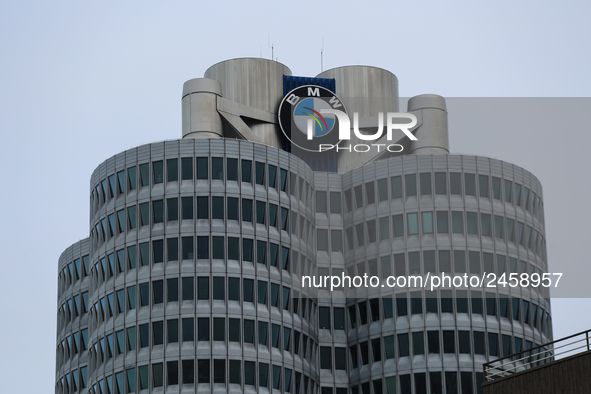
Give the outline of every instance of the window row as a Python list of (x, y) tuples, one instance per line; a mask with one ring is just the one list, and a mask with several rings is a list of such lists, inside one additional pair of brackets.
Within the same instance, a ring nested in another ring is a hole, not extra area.
[[(481, 291), (456, 290), (454, 298), (451, 290), (441, 290), (439, 299), (436, 292), (428, 292), (425, 298), (421, 298), (421, 292), (411, 292), (409, 297), (405, 294), (398, 295), (394, 298), (387, 297), (364, 300), (348, 307), (349, 320), (351, 329), (373, 322), (393, 318), (396, 308), (396, 317), (414, 315), (448, 313), (470, 313), (474, 315), (483, 315), (511, 319), (520, 323), (526, 324), (547, 334), (546, 330), (551, 326), (550, 316), (545, 310), (532, 302), (518, 298), (498, 297), (491, 293), (486, 293), (484, 297)], [(327, 316), (322, 316), (330, 311), (319, 307), (319, 322), (326, 322)], [(321, 324), (320, 328), (327, 328)]]
[[(253, 386), (278, 390), (282, 390), (286, 393), (318, 393), (318, 386), (309, 377), (291, 369), (268, 363), (250, 361), (218, 359), (183, 359), (161, 363), (155, 363), (126, 369), (100, 380), (88, 390), (88, 394), (121, 394), (134, 393), (155, 388), (183, 385), (200, 385), (223, 384)], [(81, 375), (79, 379), (76, 371), (72, 371), (72, 380), (69, 373), (60, 381), (59, 393), (64, 394), (74, 393), (87, 387), (86, 369), (84, 369), (84, 382)]]
[[(482, 383), (484, 383), (484, 374), (480, 372), (473, 373), (472, 371), (448, 371), (444, 372), (436, 371), (434, 372), (423, 372), (411, 374), (407, 374), (376, 379), (351, 387), (350, 394), (401, 394), (424, 393), (430, 392), (432, 394), (459, 394), (461, 389), (461, 394), (482, 394)], [(323, 388), (321, 390), (321, 394), (333, 394), (332, 388)], [(336, 394), (339, 394), (338, 388)], [(430, 391), (426, 391), (428, 387)]]
[(59, 290), (60, 294), (64, 292), (69, 286), (84, 278), (90, 274), (89, 265), (89, 256), (87, 255), (70, 262), (66, 267), (64, 267), (58, 276), (58, 282)]
[(83, 352), (88, 350), (88, 329), (84, 329), (80, 331), (73, 333), (67, 337), (59, 343), (56, 350), (57, 354), (57, 365), (63, 365), (66, 361)]
[(86, 291), (71, 298), (64, 302), (58, 310), (58, 331), (60, 330), (77, 317), (85, 315), (88, 311), (89, 303), (89, 293), (90, 292)]
[(210, 259), (231, 260), (261, 264), (273, 267), (280, 267), (284, 270), (290, 271), (290, 248), (270, 242), (245, 238), (217, 236), (198, 236), (196, 237), (180, 237), (180, 244), (178, 237), (156, 240), (139, 244), (127, 247), (127, 254), (125, 249), (121, 249), (102, 258), (96, 263), (91, 271), (91, 275), (97, 285), (112, 277), (129, 270), (153, 264), (163, 263), (166, 254), (166, 261), (191, 260), (195, 259), (195, 248), (197, 259)]
[[(299, 293), (291, 294), (290, 288), (272, 282), (243, 278), (229, 277), (205, 276), (196, 278), (189, 276), (179, 278), (172, 278), (143, 283), (118, 290), (99, 299), (91, 308), (91, 313), (96, 321), (104, 321), (118, 314), (122, 314), (138, 308), (180, 301), (208, 300), (235, 301), (245, 303), (253, 303), (277, 308), (292, 312), (309, 321), (314, 321), (315, 305), (313, 301), (305, 297), (299, 298)], [(88, 302), (88, 293), (84, 293), (83, 304), (85, 308)]]
[[(394, 240), (394, 238), (422, 234), (451, 234), (472, 235), (502, 239), (528, 248), (541, 256), (544, 256), (545, 244), (543, 234), (533, 227), (518, 221), (501, 216), (475, 212), (451, 211), (426, 211), (388, 216), (358, 224), (346, 229), (348, 250), (353, 250), (358, 247), (377, 242)], [(328, 235), (326, 230), (318, 229), (317, 234), (317, 247), (321, 250), (328, 250), (327, 241)]]
[[(541, 198), (528, 188), (510, 180), (503, 180), (498, 177), (469, 173), (449, 172), (437, 172), (433, 174), (429, 173), (407, 174), (403, 176), (394, 176), (390, 178), (390, 186), (388, 186), (388, 179), (384, 178), (359, 185), (345, 191), (345, 200), (347, 212), (379, 202), (395, 199), (422, 196), (443, 195), (463, 195), (498, 200), (513, 204), (520, 207), (536, 216), (541, 220), (541, 214), (543, 210)], [(317, 192), (317, 212), (326, 212), (326, 192)], [(331, 192), (331, 213), (340, 213), (340, 193), (337, 202), (335, 193), (335, 208), (332, 207), (333, 199)]]
[(178, 159), (166, 159), (166, 169), (162, 160), (143, 164), (127, 168), (127, 171), (120, 171), (104, 179), (95, 186), (92, 195), (95, 211), (103, 204), (117, 195), (142, 187), (166, 182), (174, 182), (191, 180), (224, 180), (224, 174), (226, 181), (239, 181), (250, 183), (254, 180), (256, 185), (261, 185), (287, 192), (288, 182), (288, 170), (273, 165), (262, 162), (255, 162), (253, 175), (253, 166), (251, 160), (240, 160), (240, 170), (238, 158), (210, 157), (195, 157), (195, 170), (193, 166), (193, 157), (180, 158), (180, 169)]
[[(384, 280), (390, 276), (425, 275), (429, 273), (435, 275), (442, 273), (451, 274), (451, 273), (460, 274), (467, 273), (477, 275), (494, 273), (498, 278), (505, 274), (527, 274), (531, 277), (534, 274), (542, 275), (542, 270), (536, 266), (523, 260), (500, 254), (496, 254), (496, 259), (493, 253), (470, 250), (437, 250), (424, 250), (383, 256), (360, 262), (356, 264), (348, 264), (347, 273), (351, 278), (356, 275), (361, 276), (365, 274), (379, 277)], [(503, 287), (502, 283), (497, 286)]]
[(297, 355), (314, 364), (318, 346), (316, 342), (305, 334), (291, 328), (263, 321), (258, 321), (246, 319), (219, 317), (210, 317), (171, 319), (142, 324), (124, 329), (98, 339), (93, 345), (90, 356), (93, 368), (110, 359), (128, 352), (134, 352), (138, 349), (151, 348), (161, 345), (195, 342), (216, 342), (249, 344), (280, 349)]
[[(366, 365), (400, 357), (409, 357), (430, 354), (465, 354), (473, 356), (478, 355), (486, 356), (490, 358), (505, 357), (515, 353), (531, 349), (537, 345), (530, 341), (508, 335), (488, 332), (460, 330), (429, 330), (404, 333), (371, 339), (349, 347), (350, 361), (353, 369)], [(331, 347), (320, 347), (321, 368), (331, 369)], [(323, 360), (323, 353), (326, 356)]]

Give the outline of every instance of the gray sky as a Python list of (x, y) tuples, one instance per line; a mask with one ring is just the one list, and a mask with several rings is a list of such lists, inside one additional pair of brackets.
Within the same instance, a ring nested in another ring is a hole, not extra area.
[[(0, 225), (1, 250), (0, 305), (0, 377), (4, 392), (47, 393), (54, 391), (57, 259), (67, 246), (88, 235), (89, 181), (93, 169), (107, 158), (126, 149), (148, 142), (181, 137), (180, 97), (183, 81), (200, 76), (214, 63), (234, 57), (271, 57), (270, 39), (276, 57), (297, 75), (316, 76), (320, 71), (320, 50), (324, 39), (324, 68), (361, 64), (383, 67), (399, 76), (401, 97), (433, 92), (448, 97), (586, 97), (591, 92), (590, 3), (581, 1), (447, 1), (397, 2), (393, 1), (337, 2), (300, 1), (294, 2), (260, 1), (225, 3), (186, 1), (163, 2), (149, 1), (57, 2), (25, 1), (0, 3), (0, 164), (5, 169), (0, 204), (3, 209)], [(479, 100), (472, 104), (473, 120), (453, 111), (465, 101), (450, 101), (450, 140), (452, 152), (492, 156), (524, 167), (539, 177), (544, 187), (550, 271), (568, 273), (583, 287), (591, 278), (591, 267), (587, 246), (591, 216), (589, 208), (591, 160), (588, 156), (590, 99), (572, 101), (528, 102), (515, 109), (504, 99), (505, 111), (492, 111)], [(554, 299), (553, 306), (555, 338), (591, 328), (591, 301)], [(506, 113), (512, 123), (502, 122)]]

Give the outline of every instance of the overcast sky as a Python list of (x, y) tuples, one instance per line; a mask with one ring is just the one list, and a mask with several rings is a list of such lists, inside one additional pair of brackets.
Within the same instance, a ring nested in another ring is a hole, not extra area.
[[(591, 23), (591, 3), (582, 1), (435, 1), (407, 2), (391, 1), (341, 2), (298, 1), (200, 2), (195, 1), (57, 2), (23, 0), (0, 3), (0, 162), (4, 173), (0, 198), (1, 275), (0, 280), (0, 379), (3, 393), (50, 393), (54, 391), (57, 266), (58, 255), (70, 244), (88, 236), (89, 180), (93, 169), (110, 156), (137, 145), (181, 137), (181, 88), (185, 80), (202, 76), (206, 68), (220, 61), (238, 57), (271, 57), (271, 43), (275, 58), (289, 67), (294, 75), (315, 76), (321, 71), (320, 53), (324, 42), (323, 69), (358, 64), (377, 66), (394, 72), (400, 80), (400, 96), (434, 93), (447, 97), (587, 97), (591, 91)], [(543, 183), (550, 271), (567, 273), (583, 287), (591, 280), (591, 267), (588, 248), (591, 218), (589, 206), (591, 160), (588, 153), (591, 107), (589, 99), (528, 101), (516, 108), (509, 99), (498, 102), (503, 111), (492, 111), (481, 101), (450, 101), (450, 143), (452, 152), (492, 156), (527, 168)], [(591, 328), (590, 299), (553, 299), (554, 338)], [(472, 119), (460, 109), (471, 105)]]

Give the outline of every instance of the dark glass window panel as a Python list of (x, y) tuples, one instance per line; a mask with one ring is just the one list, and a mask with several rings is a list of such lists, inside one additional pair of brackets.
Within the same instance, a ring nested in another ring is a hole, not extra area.
[(209, 257), (209, 237), (205, 236), (201, 237), (197, 237), (197, 258), (200, 259), (208, 259)]
[(264, 241), (257, 241), (257, 263), (266, 265), (266, 255), (267, 243)]
[(143, 283), (139, 285), (140, 295), (140, 306), (149, 306), (150, 302), (150, 292), (149, 283)]
[(371, 340), (373, 359), (374, 362), (378, 362), (381, 361), (382, 357), (381, 352), (381, 342), (380, 338), (376, 338), (376, 339)]
[(332, 369), (332, 356), (331, 347), (320, 347), (320, 365), (321, 369)]
[(121, 171), (117, 173), (118, 189), (118, 193), (124, 193), (125, 191), (125, 171)]
[(457, 372), (445, 372), (445, 381), (446, 389), (445, 393), (448, 394), (457, 394), (458, 392), (457, 376)]
[(153, 211), (154, 223), (162, 223), (163, 221), (163, 213), (164, 215), (163, 208), (163, 200), (155, 200), (157, 201), (153, 201)]
[(227, 212), (228, 220), (239, 220), (239, 215), (238, 211), (239, 199), (237, 198), (232, 197), (228, 197), (227, 200)]
[(213, 299), (216, 300), (224, 300), (225, 298), (225, 278), (223, 277), (214, 277), (213, 280), (212, 288), (213, 294)]
[(362, 186), (360, 185), (354, 188), (355, 199), (356, 203), (356, 208), (360, 208), (363, 207), (363, 195)]
[(265, 224), (266, 209), (266, 203), (263, 201), (256, 201), (256, 223), (259, 224)]
[(459, 353), (462, 354), (471, 354), (471, 344), (470, 331), (460, 331), (462, 330), (458, 331), (458, 335)]
[(485, 337), (484, 332), (476, 331), (473, 332), (474, 340), (474, 353), (478, 355), (485, 355)]
[(242, 160), (242, 164), (241, 167), (242, 171), (241, 178), (242, 182), (252, 183), (251, 182), (252, 166), (252, 162), (249, 160)]
[(403, 215), (393, 215), (392, 218), (393, 222), (394, 234), (395, 237), (400, 237), (404, 236), (404, 230)]
[(464, 173), (464, 180), (465, 194), (471, 196), (475, 196), (476, 194), (476, 187), (475, 174)]
[(448, 233), (449, 231), (448, 211), (437, 211), (437, 229), (438, 233)]
[(488, 294), (487, 292), (486, 301), (486, 311), (487, 315), (494, 316), (496, 315), (496, 299), (494, 294)]
[(289, 271), (289, 248), (283, 247), (282, 245), (282, 268), (285, 270)]
[(212, 197), (212, 219), (218, 219), (223, 220), (224, 218), (224, 197), (221, 197), (216, 196)]
[(514, 320), (520, 320), (520, 311), (519, 307), (520, 303), (520, 299), (518, 298), (513, 298), (512, 301), (512, 315)]
[(367, 341), (359, 344), (361, 357), (363, 366), (364, 365), (367, 365), (369, 362), (369, 346)]
[(405, 176), (405, 185), (406, 197), (416, 196), (417, 195), (416, 174), (408, 174), (406, 175)]
[(423, 313), (423, 304), (422, 299), (420, 295), (420, 293), (411, 293), (411, 313), (412, 315), (421, 314)]
[(154, 304), (159, 304), (163, 303), (163, 282), (162, 280), (152, 281), (153, 292), (153, 296)]
[(493, 198), (499, 200), (501, 199), (501, 179), (496, 177), (492, 177), (492, 184)]
[(227, 244), (228, 242), (227, 255), (227, 259), (230, 260), (239, 260), (239, 256), (240, 248), (239, 243), (240, 239), (236, 237), (228, 237)]
[(269, 165), (268, 168), (268, 186), (271, 188), (275, 188), (276, 186), (276, 179), (277, 167), (272, 165)]
[(193, 259), (194, 257), (193, 237), (182, 237), (182, 255), (183, 259)]
[(277, 218), (278, 206), (274, 204), (269, 204), (269, 226), (272, 227), (276, 227), (277, 225)]
[(255, 175), (255, 180), (256, 184), (260, 185), (264, 185), (265, 171), (265, 163), (257, 162), (256, 161), (255, 170), (256, 174)]
[(136, 167), (131, 167), (126, 171), (128, 171), (129, 189), (129, 190), (133, 190), (136, 189), (137, 185), (136, 172)]
[(478, 235), (478, 216), (476, 212), (466, 212), (467, 229), (467, 233), (473, 235)]
[(366, 198), (367, 204), (368, 205), (374, 204), (375, 202), (375, 190), (374, 181), (365, 183)]
[(402, 196), (402, 183), (401, 178), (400, 176), (391, 177), (392, 198), (394, 199), (397, 198), (401, 198)]
[(489, 355), (495, 357), (499, 356), (498, 351), (498, 334), (492, 333), (488, 333), (488, 342), (489, 348), (488, 346), (489, 351)]
[(205, 300), (209, 299), (209, 277), (198, 277), (197, 284), (197, 290), (198, 300)]
[(182, 286), (182, 300), (185, 301), (190, 301), (194, 299), (194, 278), (192, 277), (183, 277), (181, 282)]
[(167, 364), (167, 385), (178, 385), (178, 361), (168, 361)]
[(455, 335), (454, 331), (443, 331), (443, 345), (444, 353), (455, 353)]
[(163, 343), (163, 322), (161, 321), (157, 321), (152, 323), (153, 344), (154, 345), (162, 345)]
[(209, 341), (210, 336), (209, 333), (209, 318), (198, 318), (198, 341)]
[(214, 359), (213, 362), (214, 383), (225, 383), (225, 374), (226, 360), (224, 359)]
[(435, 173), (435, 191), (437, 195), (443, 195), (447, 194), (447, 184), (446, 173)]
[(167, 182), (179, 181), (178, 180), (178, 159), (167, 159), (166, 163), (167, 171)]
[(181, 170), (182, 180), (192, 180), (193, 178), (193, 159), (191, 158), (181, 158)]
[(479, 175), (478, 180), (479, 178), (479, 196), (481, 197), (488, 198), (489, 196), (489, 183), (488, 181), (489, 177), (485, 175)]
[(398, 341), (399, 355), (400, 357), (404, 357), (409, 356), (409, 335), (405, 333), (406, 334), (398, 334)]
[(182, 219), (185, 220), (192, 220), (193, 218), (193, 197), (182, 197), (181, 201), (182, 203)]
[(154, 184), (164, 183), (163, 182), (163, 161), (157, 161), (152, 163), (153, 165), (153, 178)]
[(439, 337), (439, 331), (428, 331), (427, 334), (428, 348), (428, 352), (431, 354), (439, 354), (440, 352)]
[(214, 317), (213, 320), (213, 340), (216, 341), (225, 341), (225, 334), (226, 330), (225, 323), (225, 318), (221, 317), (223, 318)]
[(330, 322), (331, 324), (330, 307), (319, 307), (319, 328), (324, 329), (329, 329), (329, 331), (331, 327)]
[(197, 175), (197, 179), (208, 179), (208, 158), (206, 157), (198, 157), (197, 159), (196, 157)]
[(239, 360), (229, 360), (229, 378), (230, 384), (240, 384), (242, 373), (242, 362)]
[(413, 355), (420, 355), (424, 354), (424, 340), (423, 333), (424, 332), (421, 331), (417, 332), (413, 332), (412, 334), (413, 348)]
[(345, 309), (343, 308), (336, 308), (336, 306), (333, 310), (334, 325), (334, 329), (337, 330), (344, 330), (345, 318)]
[(238, 159), (232, 158), (227, 158), (227, 166), (226, 179), (229, 181), (237, 181), (238, 179)]
[(207, 219), (209, 218), (208, 209), (208, 197), (197, 197), (197, 219)]
[(179, 338), (178, 333), (178, 319), (169, 319), (171, 320), (167, 320), (167, 343), (177, 343)]
[(450, 194), (453, 195), (461, 195), (462, 193), (461, 178), (461, 174), (459, 173), (450, 173)]
[(420, 191), (421, 195), (431, 195), (432, 193), (431, 177), (431, 173), (422, 173), (419, 175), (420, 181)]
[(277, 348), (279, 348), (280, 334), (280, 332), (281, 326), (274, 324), (272, 324), (272, 341), (271, 343), (272, 347)]
[(242, 259), (243, 261), (252, 262), (253, 262), (253, 257), (254, 253), (253, 250), (254, 240), (250, 239), (243, 238)]
[(291, 344), (291, 329), (284, 327), (283, 332), (284, 333), (283, 340), (283, 347), (286, 352), (289, 352)]
[(198, 362), (198, 383), (210, 383), (210, 360), (208, 359), (199, 359)]
[(149, 324), (146, 323), (138, 326), (139, 333), (140, 347), (140, 348), (144, 348), (149, 347)]
[(242, 221), (248, 222), (252, 222), (252, 200), (248, 199), (242, 199)]
[(253, 302), (254, 290), (254, 281), (251, 279), (243, 279), (243, 301), (246, 302)]
[(398, 296), (396, 297), (397, 311), (397, 316), (404, 316), (408, 315), (408, 306), (407, 297), (405, 296)]
[(153, 251), (154, 263), (162, 263), (164, 259), (164, 244), (163, 240), (155, 240), (157, 241), (153, 241)]
[(178, 198), (169, 198), (171, 199), (167, 199), (167, 220), (170, 221), (174, 221), (178, 220)]
[(480, 292), (472, 292), (472, 314), (477, 314), (482, 315), (483, 313), (483, 304), (482, 293)]
[(149, 165), (147, 162), (146, 164), (142, 164), (139, 166), (140, 170), (140, 185), (142, 186), (146, 186), (150, 185), (149, 169)]
[(167, 260), (170, 261), (174, 261), (178, 260), (178, 238), (168, 238), (167, 241)]
[[(248, 361), (244, 361), (244, 373), (245, 371), (244, 377), (245, 385), (255, 385), (255, 362)], [(259, 369), (262, 364), (263, 363), (259, 363)], [(259, 385), (261, 385), (261, 381), (259, 379)], [(265, 386), (260, 386), (262, 387), (266, 387), (266, 383)]]
[(150, 214), (149, 203), (143, 203), (139, 205), (140, 211), (140, 218), (141, 226), (145, 226), (150, 224)]
[(194, 319), (192, 318), (186, 318), (182, 319), (182, 336), (183, 342), (193, 342), (194, 340)]
[(472, 372), (461, 372), (461, 381), (462, 393), (473, 393), (473, 389)]
[(258, 344), (260, 345), (267, 346), (267, 340), (268, 324), (267, 322), (259, 321), (258, 324)]
[[(213, 157), (211, 158), (212, 166), (212, 179), (217, 180), (223, 180), (223, 158), (219, 157)], [(199, 158), (198, 160), (198, 166), (199, 164)]]
[(316, 194), (316, 212), (323, 213), (327, 213), (327, 197), (326, 192), (322, 191), (317, 191)]
[(240, 333), (241, 329), (240, 324), (240, 319), (229, 318), (229, 328), (228, 333), (229, 333), (228, 337), (230, 342), (240, 342)]
[(238, 278), (231, 277), (229, 278), (228, 279), (228, 299), (234, 301), (240, 301), (240, 279)]

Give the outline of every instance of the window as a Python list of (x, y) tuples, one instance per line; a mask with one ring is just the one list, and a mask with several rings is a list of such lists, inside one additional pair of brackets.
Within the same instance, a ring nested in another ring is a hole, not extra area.
[(385, 178), (377, 181), (378, 189), (379, 200), (380, 202), (388, 200), (388, 190), (387, 179)]
[[(232, 158), (227, 158), (227, 166), (226, 179), (229, 181), (237, 181), (238, 179), (238, 159)], [(212, 176), (213, 178), (213, 173), (215, 172), (214, 168), (213, 160), (217, 158), (212, 158)], [(219, 178), (214, 178), (212, 179), (224, 179), (221, 177)], [(221, 163), (222, 169), (223, 172), (223, 162)]]
[(209, 257), (209, 237), (205, 236), (201, 237), (202, 236), (198, 237), (197, 238), (197, 258), (200, 259), (208, 259)]
[(422, 173), (419, 175), (420, 179), (420, 192), (421, 196), (426, 195), (431, 195), (432, 193), (431, 177), (431, 173)]
[(326, 213), (327, 211), (327, 205), (326, 192), (322, 191), (317, 191), (316, 194), (316, 212), (322, 213)]
[(455, 353), (455, 338), (454, 331), (443, 331), (443, 343), (444, 353)]
[(142, 187), (145, 186), (149, 186), (150, 184), (149, 171), (149, 165), (147, 162), (146, 164), (142, 164), (138, 167), (140, 167), (140, 184)]
[(194, 289), (193, 291), (194, 283), (194, 278), (192, 277), (183, 277), (181, 281), (182, 289), (182, 300), (185, 301), (192, 301), (194, 298)]
[(214, 317), (213, 320), (213, 340), (216, 341), (225, 341), (225, 334), (226, 330), (225, 325), (225, 318), (221, 317), (223, 318)]
[(120, 171), (117, 173), (118, 189), (118, 193), (121, 194), (125, 192), (125, 171)]
[(416, 178), (416, 174), (408, 174), (406, 175), (405, 176), (405, 184), (406, 198), (417, 195)]
[(166, 161), (167, 171), (167, 182), (171, 182), (178, 181), (178, 159), (169, 159)]
[(238, 278), (229, 277), (228, 280), (228, 299), (232, 301), (240, 301), (240, 279)]
[(437, 232), (440, 233), (448, 233), (449, 231), (448, 212), (446, 211), (438, 211), (436, 212), (437, 216)]
[(433, 233), (433, 213), (431, 212), (422, 212), (422, 226), (423, 234), (429, 234)]
[[(198, 318), (198, 341), (209, 341), (210, 337), (209, 332), (209, 318)], [(193, 321), (193, 318), (190, 318), (191, 322)], [(183, 321), (185, 320), (184, 318)]]
[(478, 217), (476, 212), (467, 212), (466, 214), (467, 226), (467, 232), (470, 236), (470, 234), (474, 235), (478, 235)]
[(439, 331), (429, 331), (427, 332), (428, 352), (431, 354), (439, 354), (440, 352), (439, 337)]
[(214, 369), (213, 367), (214, 378), (213, 382), (216, 383), (225, 383), (225, 378), (226, 372), (225, 374), (226, 360), (224, 359), (215, 359), (214, 358), (213, 363)]
[[(208, 359), (199, 359), (198, 362), (197, 370), (198, 374), (198, 383), (210, 383), (210, 360)], [(191, 369), (192, 371), (193, 364), (193, 360), (191, 360)], [(184, 359), (183, 362), (184, 364)]]
[(141, 226), (145, 226), (150, 224), (150, 216), (149, 203), (143, 203), (139, 205), (140, 211), (140, 220)]
[(238, 205), (238, 198), (231, 197), (227, 197), (227, 212), (228, 220), (239, 220)]
[(447, 194), (447, 184), (446, 173), (435, 173), (435, 193), (438, 195), (443, 195)]
[(452, 232), (455, 234), (462, 234), (464, 233), (463, 212), (452, 211)]
[(228, 333), (229, 333), (228, 337), (230, 342), (240, 342), (240, 333), (241, 329), (240, 324), (240, 319), (229, 318), (229, 328)]
[(258, 344), (260, 345), (267, 346), (267, 339), (268, 333), (267, 335), (268, 328), (268, 324), (267, 322), (259, 321), (258, 324)]
[(374, 182), (372, 181), (373, 182), (368, 182), (365, 184), (366, 196), (367, 205), (370, 205), (375, 203), (375, 191)]
[(192, 180), (193, 178), (193, 159), (191, 158), (181, 158), (181, 166), (182, 180)]
[(178, 319), (169, 319), (171, 320), (167, 320), (167, 343), (177, 343), (178, 341)]
[(252, 222), (252, 200), (248, 199), (243, 199), (242, 202), (242, 221), (247, 222)]
[[(217, 180), (223, 180), (223, 158), (219, 157), (213, 157), (211, 158), (212, 166), (212, 179)], [(198, 160), (198, 164), (199, 166), (199, 162)]]
[(461, 178), (461, 173), (450, 173), (450, 194), (453, 195), (461, 195), (462, 193)]
[[(208, 211), (208, 197), (197, 197), (197, 219), (207, 219), (209, 218)], [(192, 197), (190, 197), (191, 199), (192, 201)]]
[(404, 236), (404, 230), (403, 215), (393, 215), (392, 218), (393, 222), (394, 234), (395, 237), (400, 237)]
[(396, 176), (391, 178), (392, 198), (394, 199), (403, 197), (402, 196), (402, 185), (401, 176)]
[(178, 198), (169, 198), (171, 199), (167, 199), (167, 220), (170, 221), (174, 221), (178, 220)]
[(181, 207), (182, 205), (182, 219), (185, 220), (192, 220), (193, 218), (193, 197), (182, 197), (181, 202), (182, 202)]
[(410, 235), (414, 235), (418, 234), (418, 214), (416, 213), (408, 213), (407, 216), (408, 234)]
[(183, 259), (192, 259), (194, 258), (193, 237), (182, 237), (182, 255)]
[(268, 187), (271, 188), (276, 188), (276, 179), (277, 167), (269, 164), (268, 169), (269, 173), (268, 174)]
[(242, 182), (251, 183), (252, 166), (252, 162), (249, 160), (242, 160), (241, 170), (242, 168), (241, 178)]
[(287, 170), (284, 169), (280, 169), (280, 187), (281, 191), (286, 192), (287, 190)]
[(255, 183), (259, 185), (264, 185), (265, 173), (265, 163), (257, 162), (255, 164)]
[(475, 174), (470, 174), (466, 173), (465, 175), (464, 173), (464, 180), (465, 194), (469, 196), (475, 196), (476, 194), (476, 187)]
[(409, 335), (405, 333), (406, 334), (398, 334), (398, 339), (399, 357), (405, 357), (409, 356)]
[(321, 369), (332, 369), (332, 356), (331, 347), (320, 347), (320, 364)]
[(211, 198), (211, 218), (213, 219), (217, 219), (224, 220), (224, 197), (217, 197), (217, 196)]
[(208, 158), (206, 157), (198, 157), (197, 159), (196, 157), (197, 175), (197, 179), (208, 179)]

